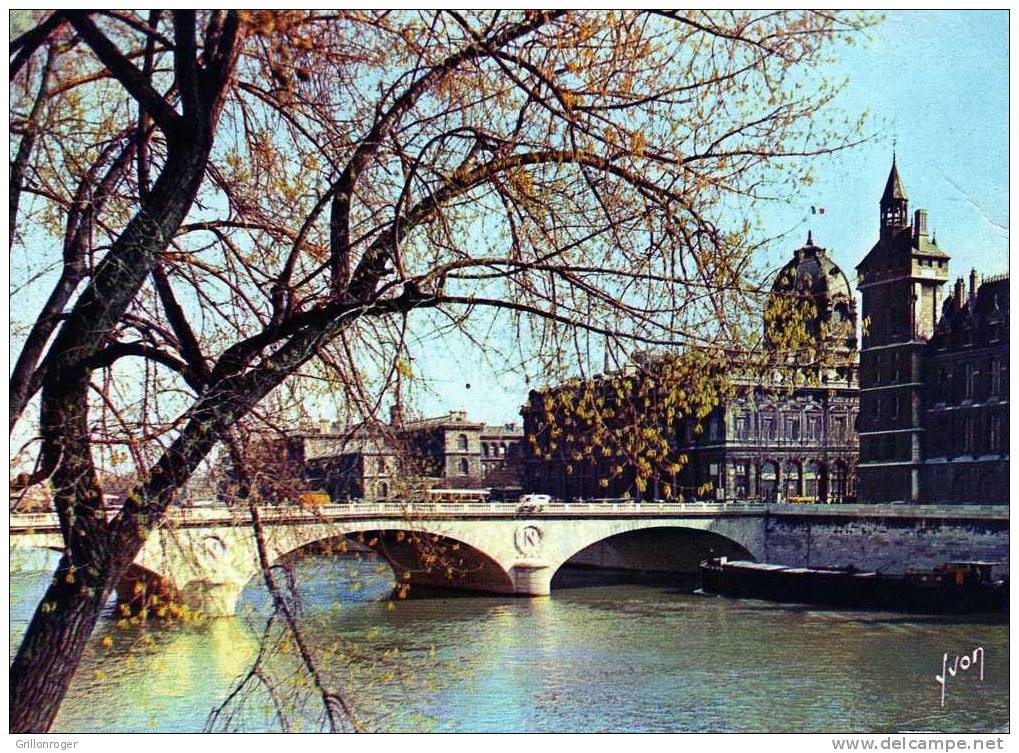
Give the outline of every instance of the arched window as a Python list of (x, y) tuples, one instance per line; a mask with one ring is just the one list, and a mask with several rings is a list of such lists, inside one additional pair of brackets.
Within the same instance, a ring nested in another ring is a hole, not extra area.
[(461, 475), (468, 475), (470, 470), (469, 461), (465, 458), (461, 458), (459, 461), (459, 470)]
[(387, 482), (379, 482), (376, 487), (376, 497), (381, 500), (387, 499), (389, 495), (389, 488)]
[(458, 445), (459, 449), (463, 450), (467, 450), (469, 446), (468, 438), (465, 433), (458, 436)]

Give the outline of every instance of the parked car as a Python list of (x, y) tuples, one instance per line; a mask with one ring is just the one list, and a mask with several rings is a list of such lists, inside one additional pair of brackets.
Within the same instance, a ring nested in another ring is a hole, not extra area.
[(542, 510), (545, 505), (551, 503), (552, 499), (550, 495), (542, 494), (526, 494), (520, 497), (519, 503), (517, 509), (518, 512), (537, 512)]

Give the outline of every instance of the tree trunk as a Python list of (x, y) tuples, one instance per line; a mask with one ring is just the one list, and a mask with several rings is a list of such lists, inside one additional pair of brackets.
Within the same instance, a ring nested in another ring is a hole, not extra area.
[(55, 577), (37, 608), (10, 670), (10, 733), (43, 733), (49, 731), (110, 591), (91, 585), (71, 573), (68, 559), (64, 555), (57, 569)]

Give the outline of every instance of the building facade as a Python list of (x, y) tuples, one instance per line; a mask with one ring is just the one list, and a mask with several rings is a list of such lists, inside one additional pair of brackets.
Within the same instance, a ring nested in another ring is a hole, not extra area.
[[(525, 446), (524, 489), (567, 499), (613, 498), (622, 497), (773, 501), (791, 498), (807, 498), (827, 502), (842, 502), (854, 498), (857, 445), (855, 431), (858, 403), (855, 303), (847, 276), (808, 235), (807, 241), (779, 272), (771, 291), (771, 304), (779, 299), (810, 312), (801, 324), (811, 343), (812, 363), (803, 370), (798, 364), (782, 363), (771, 381), (759, 384), (744, 379), (735, 397), (712, 408), (706, 417), (688, 418), (678, 415), (671, 426), (655, 427), (686, 460), (677, 474), (655, 473), (645, 489), (638, 489), (630, 462), (615, 455), (597, 455), (584, 462), (570, 461), (577, 448), (562, 445), (550, 453), (543, 435), (549, 432), (548, 408), (550, 391), (533, 391), (522, 411), (528, 442)], [(634, 379), (656, 380), (653, 361), (632, 366)], [(610, 394), (616, 388), (611, 373), (594, 378), (595, 388)], [(782, 324), (773, 320), (765, 324), (765, 343), (776, 343), (782, 339), (774, 329)], [(803, 386), (793, 388), (784, 382), (794, 370), (807, 376)]]
[(942, 316), (925, 353), (924, 432), (921, 492), (924, 503), (1002, 503), (1008, 500), (1009, 393), (1008, 380), (1009, 359), (1008, 336), (1009, 276), (990, 278), (981, 283), (975, 271), (971, 271), (968, 290), (961, 279), (956, 282), (954, 294), (946, 300)]
[(926, 210), (916, 210), (910, 223), (907, 194), (894, 159), (880, 203), (879, 240), (857, 267), (865, 323), (860, 362), (860, 436), (859, 495), (862, 502), (1007, 503), (1008, 453), (1007, 377), (1008, 359), (1008, 275), (980, 284), (976, 270), (971, 272), (968, 290), (963, 280), (957, 280), (954, 294), (945, 299), (943, 287), (949, 276), (949, 257), (929, 231)]
[[(750, 385), (742, 396), (719, 405), (710, 415), (707, 431), (698, 436), (686, 425), (689, 485), (700, 490), (708, 486), (716, 499), (772, 502), (793, 499), (838, 503), (854, 500), (858, 443), (855, 430), (858, 408), (857, 318), (855, 301), (847, 276), (808, 233), (807, 242), (778, 273), (772, 287), (769, 308), (776, 309), (779, 301), (807, 314), (798, 323), (807, 339), (791, 354), (774, 356), (782, 367), (772, 379)], [(784, 338), (772, 330), (783, 328), (782, 318), (765, 318), (765, 342), (772, 346)], [(794, 373), (804, 385), (792, 389), (782, 383)]]
[(335, 501), (356, 500), (373, 501), (395, 498), (409, 498), (429, 488), (491, 489), (494, 497), (513, 496), (519, 492), (519, 444), (522, 438), (522, 427), (512, 423), (495, 426), (469, 420), (465, 411), (454, 411), (442, 416), (405, 421), (401, 408), (391, 410), (391, 423), (364, 423), (350, 429), (324, 422), (314, 431), (302, 433), (299, 437), (309, 488), (325, 491)]

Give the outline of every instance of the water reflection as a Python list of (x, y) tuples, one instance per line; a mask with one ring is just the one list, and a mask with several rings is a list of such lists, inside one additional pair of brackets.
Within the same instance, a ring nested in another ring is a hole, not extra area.
[[(297, 566), (304, 629), (330, 678), (350, 696), (368, 727), (394, 731), (798, 731), (890, 732), (900, 730), (991, 731), (1008, 725), (1008, 625), (957, 617), (925, 618), (875, 613), (824, 611), (699, 596), (671, 586), (627, 585), (559, 590), (550, 600), (484, 597), (390, 600), (393, 574), (370, 558), (303, 556)], [(198, 730), (253, 659), (269, 604), (257, 581), (246, 588), (239, 617), (200, 624), (117, 628), (112, 617), (101, 622), (54, 727), (61, 731)], [(986, 649), (985, 682), (973, 676), (955, 677), (942, 710), (936, 675), (944, 652), (965, 652), (979, 645)], [(47, 574), (12, 576), (12, 641), (19, 639)], [(247, 729), (273, 728), (264, 700), (255, 698), (238, 721)], [(110, 699), (102, 706), (117, 713), (97, 718), (95, 697)], [(303, 730), (315, 725), (315, 714), (308, 714)]]

